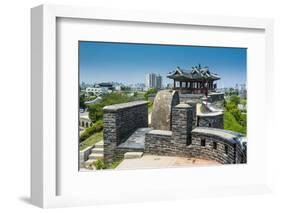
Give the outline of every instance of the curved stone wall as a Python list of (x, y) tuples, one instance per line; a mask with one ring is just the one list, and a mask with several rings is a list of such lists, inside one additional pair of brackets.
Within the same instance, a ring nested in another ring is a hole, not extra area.
[(190, 154), (194, 157), (198, 158), (215, 160), (216, 161), (223, 164), (227, 164), (246, 163), (246, 156), (239, 141), (240, 135), (237, 133), (230, 131), (223, 130), (219, 129), (197, 127), (192, 132), (192, 142), (189, 148), (191, 150)]
[(202, 127), (207, 127), (223, 129), (224, 127), (224, 113), (222, 112), (209, 112), (207, 113), (203, 113), (197, 114), (197, 125), (195, 126)]
[(212, 103), (212, 102), (223, 101), (224, 99), (224, 93), (209, 93), (207, 99), (208, 97), (208, 101)]
[(155, 98), (154, 101), (152, 113), (151, 118), (151, 126), (153, 129), (162, 130), (170, 130), (171, 128), (171, 120), (172, 108), (178, 104), (180, 103), (178, 92), (173, 90), (162, 90), (157, 93)]

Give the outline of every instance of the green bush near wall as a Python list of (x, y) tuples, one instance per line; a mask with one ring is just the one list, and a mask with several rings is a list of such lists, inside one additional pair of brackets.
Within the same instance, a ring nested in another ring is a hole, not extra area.
[(80, 135), (80, 139), (79, 141), (81, 142), (85, 140), (95, 133), (100, 132), (103, 130), (103, 122), (104, 121), (100, 120), (95, 123), (95, 124), (88, 128), (86, 128), (84, 132)]

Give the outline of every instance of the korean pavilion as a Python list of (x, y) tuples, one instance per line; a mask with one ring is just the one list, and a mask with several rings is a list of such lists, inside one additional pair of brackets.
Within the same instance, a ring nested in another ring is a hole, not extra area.
[(175, 71), (170, 72), (167, 77), (171, 79), (173, 79), (173, 89), (178, 91), (183, 94), (203, 94), (208, 95), (208, 92), (211, 91), (215, 90), (217, 87), (217, 83), (213, 83), (221, 78), (216, 74), (210, 72), (208, 67), (201, 67), (200, 63), (199, 65), (194, 67), (193, 66), (191, 70), (184, 70), (179, 67), (177, 67)]

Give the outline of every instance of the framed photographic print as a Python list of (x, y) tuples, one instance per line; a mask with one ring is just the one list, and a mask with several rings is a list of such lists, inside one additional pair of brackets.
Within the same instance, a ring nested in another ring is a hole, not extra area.
[(274, 88), (271, 82), (273, 76), (272, 49), (273, 45), (272, 36), (273, 25), (271, 20), (265, 19), (169, 14), (44, 5), (32, 9), (32, 163), (32, 186), (31, 191), (32, 203), (42, 207), (85, 205), (102, 203), (135, 202), (146, 200), (162, 200), (204, 196), (261, 193), (270, 192), (270, 161), (269, 148), (273, 135), (267, 124), (273, 119), (264, 111), (275, 101), (268, 93)]

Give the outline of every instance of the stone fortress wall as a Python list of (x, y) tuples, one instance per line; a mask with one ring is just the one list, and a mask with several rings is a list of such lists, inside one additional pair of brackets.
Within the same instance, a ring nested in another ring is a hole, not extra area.
[(224, 99), (224, 93), (209, 93), (207, 97), (208, 101), (212, 103), (212, 102), (223, 101)]
[(223, 129), (224, 127), (224, 116), (223, 112), (208, 112), (210, 113), (205, 113), (197, 114), (197, 126), (200, 127), (205, 127), (216, 128)]
[(188, 153), (193, 157), (207, 159), (211, 159), (223, 164), (227, 164), (246, 163), (246, 157), (243, 151), (242, 146), (237, 136), (237, 133), (230, 131), (223, 130), (219, 130), (212, 128), (197, 127), (192, 132), (192, 143), (190, 147), (192, 151)]
[[(179, 156), (191, 157), (214, 160), (223, 164), (246, 163), (246, 154), (239, 140), (240, 135), (234, 132), (223, 130), (223, 113), (213, 116), (205, 116), (203, 119), (194, 112), (196, 109), (195, 104), (179, 103), (177, 92), (173, 92), (166, 90), (162, 90), (157, 93), (154, 104), (161, 106), (163, 112), (168, 112), (169, 116), (161, 121), (164, 121), (159, 127), (150, 129), (145, 132), (144, 146), (137, 146), (132, 148), (123, 147), (124, 142), (129, 135), (139, 128), (148, 126), (148, 119), (147, 102), (142, 101), (132, 102), (125, 104), (112, 105), (104, 108), (104, 159), (106, 163), (111, 162), (115, 159), (121, 157), (127, 151), (143, 151), (146, 153), (156, 155)], [(195, 114), (197, 120), (199, 117), (199, 127), (193, 127)], [(162, 101), (162, 99), (157, 99), (158, 94), (162, 97), (166, 97), (169, 101)], [(162, 118), (161, 113), (158, 112), (158, 118)], [(169, 107), (164, 110), (165, 106)], [(211, 129), (209, 123), (211, 123)]]
[(104, 158), (105, 162), (112, 162), (116, 157), (116, 152), (117, 146), (126, 140), (135, 130), (139, 128), (148, 126), (148, 112), (147, 101), (136, 101), (132, 102), (107, 106), (103, 108), (104, 118)]

